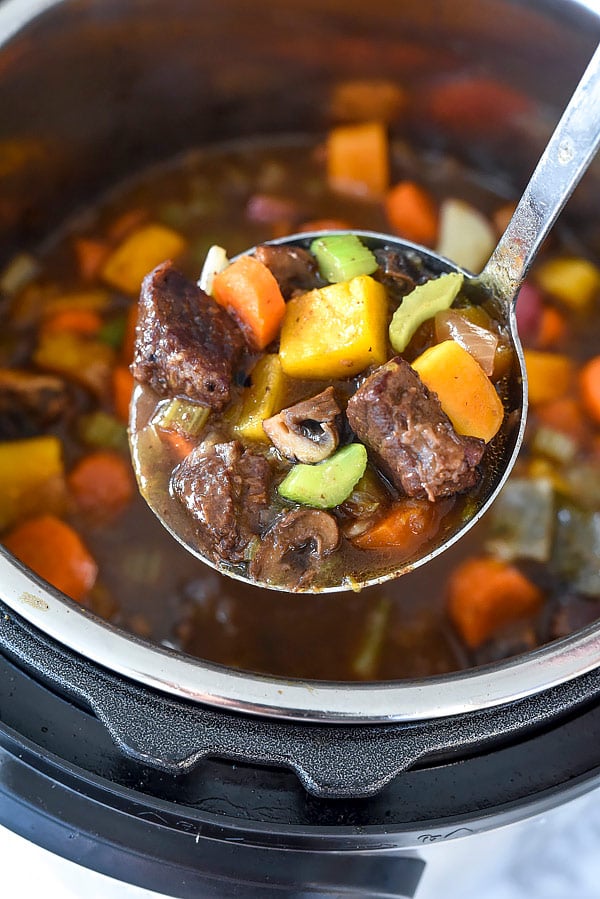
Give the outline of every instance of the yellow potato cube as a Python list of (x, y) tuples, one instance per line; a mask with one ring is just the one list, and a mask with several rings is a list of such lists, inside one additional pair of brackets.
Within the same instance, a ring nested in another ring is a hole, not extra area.
[(149, 224), (139, 228), (127, 236), (105, 262), (101, 274), (104, 281), (127, 294), (138, 296), (143, 278), (159, 264), (169, 259), (174, 259), (182, 253), (186, 245), (184, 238), (176, 232), (160, 224)]
[(248, 439), (263, 442), (268, 442), (268, 438), (263, 429), (262, 422), (280, 411), (284, 400), (285, 383), (286, 379), (281, 367), (279, 356), (274, 354), (268, 354), (260, 359), (251, 372), (251, 385), (246, 391), (243, 399), (239, 417), (233, 428), (236, 435)]
[(283, 371), (290, 376), (301, 378), (330, 379), (351, 377), (373, 364), (383, 364), (387, 357), (388, 302), (384, 287), (368, 275), (360, 275), (348, 281), (334, 284), (300, 295), (287, 303), (280, 341), (280, 358)]
[(492, 383), (474, 357), (454, 340), (447, 340), (429, 348), (411, 364), (429, 390), (436, 393), (443, 410), (450, 419), (457, 433), (480, 438), (488, 443), (500, 429), (504, 415), (504, 407)]
[(55, 509), (64, 492), (64, 470), (61, 441), (56, 436), (42, 436), (0, 443), (0, 528), (4, 529), (20, 519), (36, 513)]
[(541, 264), (535, 272), (535, 280), (542, 289), (575, 311), (580, 311), (585, 309), (600, 291), (600, 269), (586, 259), (575, 257), (553, 259)]

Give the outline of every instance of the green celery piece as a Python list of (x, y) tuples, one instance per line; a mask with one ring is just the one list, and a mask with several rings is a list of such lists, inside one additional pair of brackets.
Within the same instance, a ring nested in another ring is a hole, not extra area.
[(401, 304), (394, 314), (389, 329), (390, 342), (396, 352), (402, 353), (421, 324), (435, 315), (439, 312), (449, 309), (457, 296), (463, 284), (463, 275), (459, 273), (448, 273), (419, 285), (404, 298)]
[(344, 502), (364, 473), (367, 465), (367, 453), (363, 444), (353, 443), (339, 450), (327, 459), (314, 465), (300, 464), (294, 465), (277, 489), (280, 495), (287, 500), (322, 509), (334, 508)]
[(160, 405), (152, 420), (153, 426), (166, 430), (175, 430), (186, 436), (195, 437), (199, 435), (205, 426), (211, 411), (209, 407), (176, 397)]
[(372, 274), (378, 267), (377, 259), (355, 234), (340, 234), (316, 239), (312, 242), (310, 249), (312, 254), (316, 257), (322, 277), (331, 283), (347, 281), (357, 276)]
[(77, 433), (79, 440), (87, 446), (96, 448), (113, 449), (127, 453), (129, 446), (126, 426), (120, 422), (113, 416), (101, 410), (97, 410), (79, 417), (77, 425)]

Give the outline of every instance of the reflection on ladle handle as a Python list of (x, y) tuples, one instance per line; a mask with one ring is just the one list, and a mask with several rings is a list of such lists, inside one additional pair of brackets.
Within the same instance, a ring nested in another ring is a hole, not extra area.
[(478, 280), (499, 297), (509, 301), (514, 297), (538, 250), (565, 204), (595, 155), (600, 143), (600, 45), (593, 56), (539, 161), (508, 226)]

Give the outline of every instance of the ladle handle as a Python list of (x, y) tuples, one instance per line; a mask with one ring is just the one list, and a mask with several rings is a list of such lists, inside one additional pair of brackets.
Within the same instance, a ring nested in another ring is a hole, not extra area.
[(600, 144), (600, 49), (599, 45), (547, 145), (504, 233), (478, 280), (498, 297), (508, 302), (514, 298), (539, 248), (571, 194), (592, 160)]

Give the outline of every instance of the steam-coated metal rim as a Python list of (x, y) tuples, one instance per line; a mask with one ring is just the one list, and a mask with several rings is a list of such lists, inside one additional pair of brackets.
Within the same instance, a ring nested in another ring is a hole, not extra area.
[(248, 673), (207, 663), (163, 647), (157, 647), (130, 635), (99, 619), (46, 584), (0, 547), (0, 579), (2, 601), (22, 617), (59, 643), (120, 675), (159, 691), (195, 702), (254, 715), (313, 722), (370, 724), (405, 721), (418, 721), (462, 714), (495, 707), (535, 694), (586, 673), (600, 665), (600, 627), (592, 626), (577, 634), (506, 662), (445, 676), (395, 682), (351, 683), (287, 680)]

